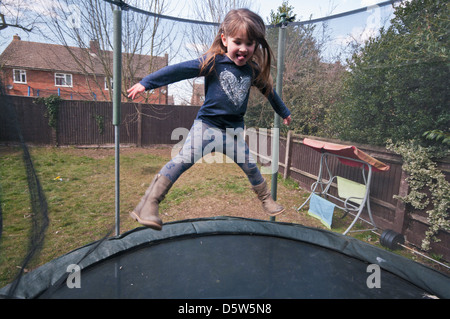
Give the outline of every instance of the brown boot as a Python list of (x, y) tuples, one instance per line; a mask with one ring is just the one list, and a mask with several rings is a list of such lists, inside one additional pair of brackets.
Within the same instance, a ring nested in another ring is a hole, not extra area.
[(146, 191), (140, 202), (136, 207), (130, 214), (130, 216), (141, 224), (149, 227), (156, 230), (162, 230), (162, 221), (159, 217), (158, 208), (159, 208), (159, 204), (165, 197), (169, 190), (173, 184), (169, 179), (159, 174), (156, 175), (148, 189)]
[(253, 191), (257, 194), (258, 198), (262, 203), (263, 208), (265, 212), (271, 216), (275, 216), (280, 214), (284, 212), (284, 208), (276, 203), (272, 198), (270, 191), (268, 189), (266, 181), (264, 181), (264, 182), (258, 185), (252, 187)]

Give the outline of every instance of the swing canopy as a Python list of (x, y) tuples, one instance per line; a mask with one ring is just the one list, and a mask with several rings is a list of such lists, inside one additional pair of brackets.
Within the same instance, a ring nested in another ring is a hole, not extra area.
[(339, 158), (342, 163), (351, 166), (360, 167), (362, 166), (361, 162), (353, 161), (350, 159), (354, 159), (365, 162), (372, 166), (373, 171), (388, 171), (390, 168), (390, 166), (376, 159), (354, 146), (350, 145), (344, 145), (332, 143), (305, 138), (303, 141), (304, 145), (306, 145), (321, 153), (327, 152), (336, 155), (346, 157), (349, 159)]

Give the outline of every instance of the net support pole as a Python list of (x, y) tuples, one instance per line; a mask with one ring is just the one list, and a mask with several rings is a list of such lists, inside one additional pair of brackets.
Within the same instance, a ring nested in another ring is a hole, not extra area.
[[(274, 121), (272, 139), (272, 172), (271, 195), (274, 201), (277, 199), (277, 183), (279, 160), (279, 137), (280, 117), (275, 111), (274, 116)], [(278, 49), (277, 63), (276, 90), (277, 93), (281, 98), (282, 94), (282, 86), (284, 66), (285, 50), (286, 26), (286, 14), (282, 12), (281, 16), (282, 22), (279, 30)], [(271, 221), (275, 221), (275, 217), (271, 217)]]
[(114, 33), (113, 37), (113, 123), (115, 130), (115, 226), (116, 236), (120, 234), (120, 150), (120, 137), (121, 107), (121, 83), (122, 55), (121, 45), (122, 39), (121, 40), (122, 22), (122, 12), (120, 7), (116, 7), (113, 12), (113, 29)]

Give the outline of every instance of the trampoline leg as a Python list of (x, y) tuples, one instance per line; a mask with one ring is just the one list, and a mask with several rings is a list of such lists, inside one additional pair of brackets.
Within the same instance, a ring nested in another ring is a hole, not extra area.
[(258, 198), (262, 203), (263, 208), (266, 213), (271, 216), (275, 216), (280, 214), (284, 211), (284, 207), (283, 207), (275, 202), (272, 197), (271, 193), (268, 188), (267, 186), (267, 182), (265, 180), (264, 182), (258, 185), (252, 187), (253, 191), (257, 194)]
[(136, 207), (130, 214), (130, 216), (141, 224), (148, 227), (158, 230), (162, 230), (162, 222), (159, 216), (159, 203), (163, 200), (173, 184), (169, 179), (162, 175), (158, 174), (154, 179), (139, 203)]

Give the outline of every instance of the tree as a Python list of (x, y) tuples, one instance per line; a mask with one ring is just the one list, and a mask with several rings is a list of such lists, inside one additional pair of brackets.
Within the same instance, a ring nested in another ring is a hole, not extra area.
[(27, 32), (31, 32), (34, 27), (35, 20), (32, 18), (25, 17), (23, 13), (26, 9), (26, 7), (21, 5), (21, 3), (16, 3), (12, 1), (0, 1), (0, 31), (5, 29), (9, 27), (13, 28), (17, 28), (23, 30)]
[(389, 28), (380, 30), (379, 36), (370, 39), (360, 51), (354, 54), (349, 64), (350, 72), (345, 80), (342, 100), (330, 114), (330, 125), (340, 138), (356, 142), (383, 145), (389, 137), (394, 142), (421, 137), (426, 131), (437, 130), (448, 132), (450, 125), (450, 112), (448, 83), (449, 75), (448, 61), (449, 57), (448, 32), (450, 26), (448, 18), (449, 14), (449, 2), (437, 0), (414, 0), (403, 3), (395, 8), (395, 15)]
[[(327, 129), (324, 123), (328, 108), (336, 101), (340, 91), (341, 79), (344, 69), (339, 63), (326, 63), (322, 61), (321, 54), (322, 45), (315, 35), (315, 25), (289, 25), (286, 30), (285, 55), (285, 66), (283, 80), (282, 99), (291, 111), (293, 120), (289, 128), (303, 134), (325, 135)], [(252, 94), (252, 98), (247, 115), (246, 121), (249, 126), (266, 127), (271, 127), (273, 120), (273, 110), (268, 102), (258, 94)], [(279, 7), (277, 12), (271, 11), (269, 23), (273, 25), (279, 23), (281, 14), (285, 13), (288, 18), (296, 18), (293, 7), (286, 1)], [(277, 66), (278, 34), (279, 28), (268, 28), (267, 37), (275, 55), (272, 74), (275, 78)], [(281, 129), (287, 130), (286, 126)]]
[[(42, 16), (41, 23), (41, 32), (49, 41), (64, 45), (86, 77), (94, 75), (94, 80), (90, 79), (86, 84), (103, 89), (106, 83), (109, 91), (101, 90), (102, 94), (109, 94), (108, 99), (112, 100), (113, 59), (111, 53), (113, 49), (113, 5), (103, 0), (56, 0), (51, 3), (40, 0), (45, 12)], [(171, 43), (171, 33), (174, 25), (168, 22), (163, 23), (159, 17), (154, 17), (129, 10), (124, 12), (122, 16), (122, 50), (124, 54), (122, 60), (122, 96), (127, 97), (126, 89), (136, 82), (138, 69), (145, 69), (148, 74), (156, 70), (153, 60), (149, 63), (139, 62), (140, 56), (145, 55), (151, 56), (162, 55), (169, 50)], [(141, 10), (162, 14), (166, 7), (165, 0), (140, 1), (135, 0), (126, 2), (131, 5), (139, 4)], [(72, 48), (76, 47), (84, 49), (84, 55), (77, 54)], [(98, 45), (98, 50), (92, 53), (91, 46), (92, 41)], [(103, 76), (95, 76), (99, 67), (99, 63)]]
[(297, 15), (293, 13), (294, 6), (289, 5), (289, 1), (283, 1), (283, 3), (278, 7), (277, 11), (275, 11), (271, 10), (270, 15), (270, 16), (267, 20), (270, 25), (275, 25), (281, 23), (282, 20), (281, 15), (284, 14), (289, 18), (290, 18), (294, 19), (291, 21), (295, 21)]
[[(250, 127), (255, 127), (270, 128), (273, 124), (273, 110), (265, 97), (256, 89), (252, 89), (246, 117), (246, 124)], [(278, 41), (279, 29), (274, 26), (281, 22), (281, 15), (282, 13), (286, 14), (287, 18), (295, 17), (293, 11), (293, 7), (289, 5), (288, 1), (283, 1), (282, 5), (278, 7), (276, 11), (271, 10), (270, 16), (267, 20), (268, 24), (274, 27), (268, 27), (266, 31), (266, 37), (274, 55), (272, 62), (272, 70), (271, 74), (275, 81), (276, 80)], [(290, 39), (290, 32), (288, 29), (287, 32), (286, 39)], [(286, 40), (287, 43), (290, 41)]]
[(8, 41), (10, 41), (10, 37), (6, 38), (4, 35), (4, 32), (8, 32), (12, 29), (19, 31), (23, 31), (29, 34), (38, 34), (38, 28), (37, 21), (40, 17), (41, 13), (37, 12), (33, 14), (29, 14), (31, 5), (30, 3), (20, 1), (20, 2), (12, 0), (4, 0), (0, 2), (0, 45), (4, 45)]

